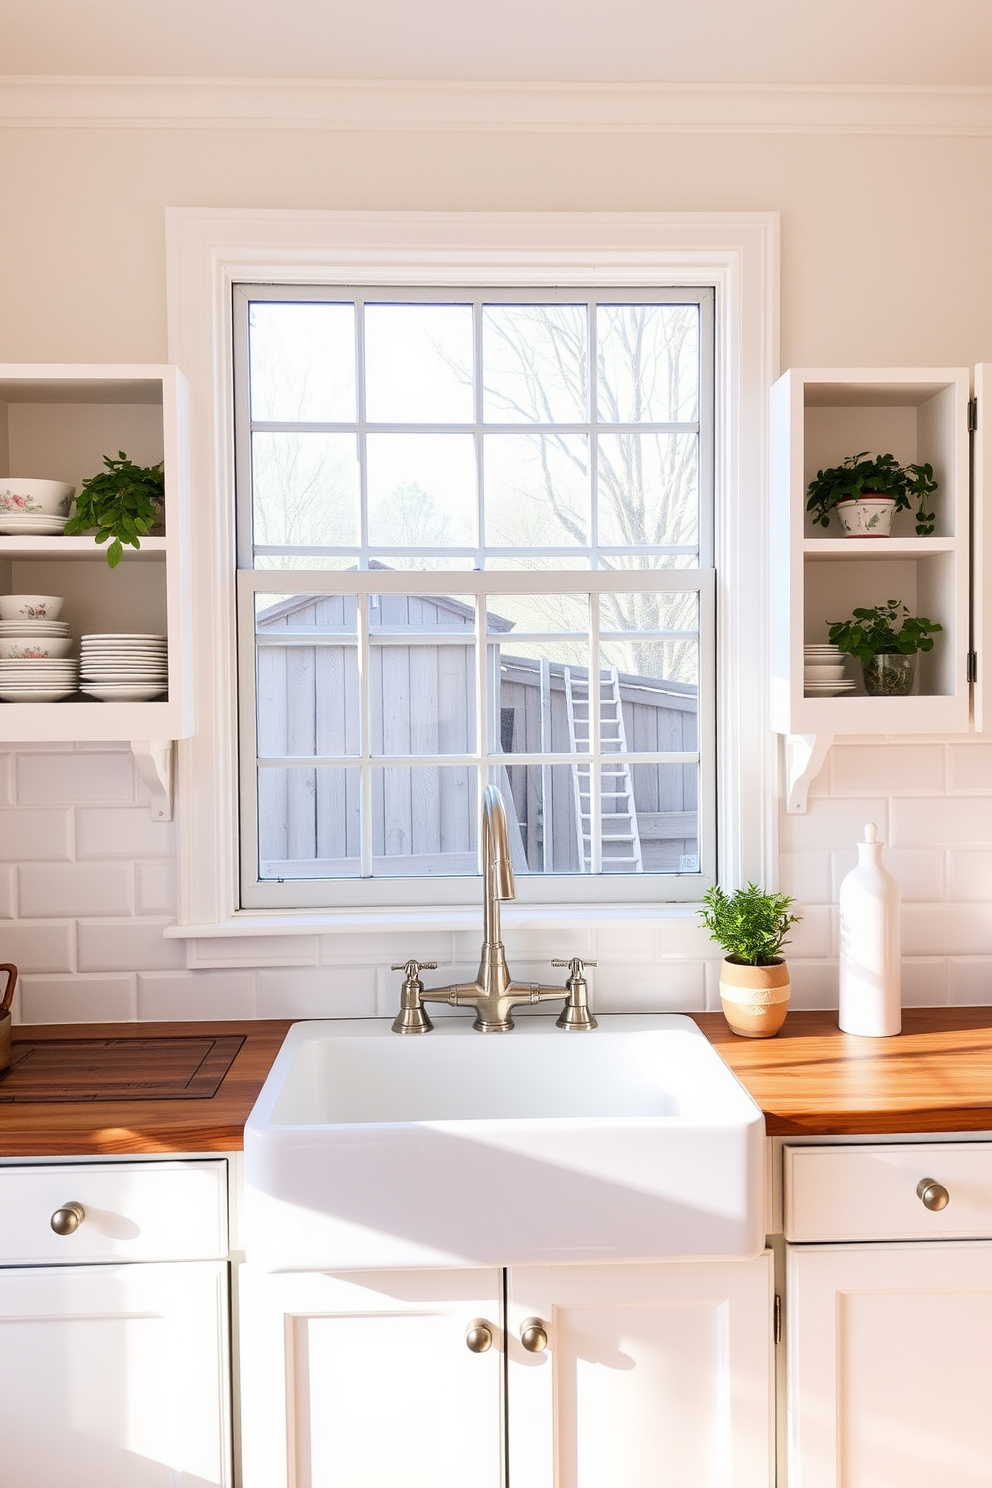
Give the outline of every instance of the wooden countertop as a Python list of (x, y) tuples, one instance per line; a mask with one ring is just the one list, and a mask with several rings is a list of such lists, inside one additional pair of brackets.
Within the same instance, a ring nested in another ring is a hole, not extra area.
[(17, 1025), (11, 1030), (14, 1060), (20, 1044), (110, 1040), (134, 1040), (136, 1055), (130, 1075), (138, 1086), (149, 1071), (151, 1040), (189, 1037), (197, 1041), (243, 1039), (215, 1094), (197, 1098), (78, 1100), (62, 1098), (0, 1105), (0, 1156), (82, 1155), (241, 1150), (244, 1124), (292, 1020), (240, 1021), (51, 1025)]
[(894, 1133), (992, 1130), (992, 1007), (956, 1007), (904, 1009), (902, 1034), (889, 1038), (862, 1038), (839, 1032), (836, 1011), (790, 1012), (782, 1032), (772, 1039), (744, 1039), (731, 1033), (719, 1012), (692, 1016), (765, 1113), (769, 1135)]
[[(903, 1034), (891, 1039), (857, 1038), (838, 1031), (835, 1012), (791, 1012), (781, 1033), (771, 1040), (749, 1040), (731, 1034), (721, 1014), (698, 1014), (693, 1017), (765, 1113), (769, 1135), (897, 1133), (992, 1130), (992, 1008), (946, 1008), (905, 1010)], [(62, 1099), (0, 1105), (0, 1156), (82, 1155), (241, 1150), (244, 1123), (290, 1025), (290, 1020), (264, 1021), (54, 1025), (17, 1026), (12, 1030), (15, 1055), (19, 1043), (106, 1039), (135, 1041), (134, 1081), (141, 1083), (147, 1056), (140, 1042), (181, 1037), (244, 1039), (216, 1093), (205, 1098), (82, 1100)]]

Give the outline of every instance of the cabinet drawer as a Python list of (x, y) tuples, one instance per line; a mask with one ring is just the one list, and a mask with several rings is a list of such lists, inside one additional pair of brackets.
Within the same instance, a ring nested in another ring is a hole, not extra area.
[[(992, 1141), (961, 1143), (917, 1143), (840, 1146), (785, 1147), (784, 1159), (784, 1228), (786, 1239), (798, 1242), (887, 1239), (960, 1239), (992, 1236)], [(923, 1178), (931, 1179), (948, 1191), (948, 1202), (942, 1210), (928, 1210), (916, 1189)]]
[[(228, 1253), (226, 1163), (222, 1160), (112, 1164), (68, 1164), (0, 1168), (0, 1265), (223, 1258)], [(52, 1227), (52, 1215), (70, 1205), (81, 1206), (82, 1217), (71, 1233), (59, 1234)]]

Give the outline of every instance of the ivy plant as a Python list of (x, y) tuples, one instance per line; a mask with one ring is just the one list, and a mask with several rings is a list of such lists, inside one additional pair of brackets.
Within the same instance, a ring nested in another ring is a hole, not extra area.
[(942, 626), (924, 617), (910, 616), (908, 606), (894, 598), (883, 605), (870, 608), (854, 608), (851, 619), (829, 623), (828, 635), (831, 643), (865, 663), (880, 654), (911, 655), (932, 650), (934, 644), (932, 636), (942, 630)]
[(752, 965), (768, 965), (777, 961), (787, 940), (787, 931), (803, 917), (789, 913), (795, 899), (785, 894), (764, 892), (755, 884), (749, 882), (746, 887), (728, 894), (714, 883), (704, 895), (704, 907), (699, 914), (712, 939), (720, 944), (727, 955), (740, 962)]
[(872, 494), (890, 496), (895, 499), (895, 511), (908, 510), (916, 505), (916, 533), (923, 537), (934, 532), (935, 514), (927, 510), (930, 496), (938, 489), (930, 463), (901, 466), (891, 453), (870, 457), (866, 451), (846, 457), (840, 466), (820, 470), (808, 486), (806, 508), (811, 514), (814, 525), (828, 527), (831, 513), (840, 500)]
[(108, 543), (107, 562), (112, 569), (120, 563), (124, 544), (140, 549), (140, 537), (146, 535), (160, 518), (165, 493), (163, 464), (143, 468), (129, 460), (124, 451), (118, 451), (118, 458), (104, 457), (105, 471), (83, 481), (73, 515), (64, 527), (66, 535), (93, 532), (97, 544)]

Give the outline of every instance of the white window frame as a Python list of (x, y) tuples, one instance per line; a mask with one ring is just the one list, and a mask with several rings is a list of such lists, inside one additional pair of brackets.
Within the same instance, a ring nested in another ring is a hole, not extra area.
[[(775, 749), (767, 710), (767, 390), (778, 375), (778, 219), (775, 213), (671, 214), (390, 213), (171, 209), (167, 215), (167, 275), (170, 358), (185, 371), (191, 386), (196, 734), (179, 746), (180, 895), (177, 936), (282, 935), (374, 923), (425, 923), (425, 911), (376, 908), (297, 913), (239, 909), (232, 293), (237, 281), (341, 284), (579, 286), (713, 285), (716, 291), (715, 483), (717, 600), (718, 875), (722, 883), (775, 882)], [(624, 911), (615, 906), (577, 911), (566, 904), (515, 909), (515, 923), (618, 918)], [(439, 906), (430, 923), (457, 926), (475, 921), (478, 910)], [(637, 918), (686, 918), (685, 905), (637, 909)]]

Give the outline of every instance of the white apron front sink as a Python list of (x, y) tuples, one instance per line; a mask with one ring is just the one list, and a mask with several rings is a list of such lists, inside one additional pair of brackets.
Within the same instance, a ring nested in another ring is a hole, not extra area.
[(755, 1256), (765, 1243), (763, 1115), (689, 1017), (662, 1014), (604, 1016), (592, 1032), (562, 1032), (551, 1017), (521, 1016), (512, 1034), (473, 1032), (469, 1018), (441, 1017), (430, 1034), (394, 1036), (388, 1020), (312, 1021), (292, 1027), (245, 1128), (245, 1243), (248, 1260), (281, 1269), (354, 1269)]

